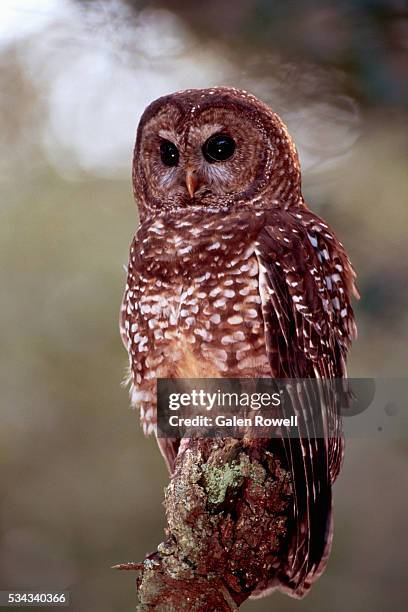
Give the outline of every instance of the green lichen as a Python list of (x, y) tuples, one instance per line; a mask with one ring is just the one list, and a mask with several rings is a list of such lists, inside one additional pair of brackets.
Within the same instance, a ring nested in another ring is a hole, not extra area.
[(204, 470), (207, 496), (209, 503), (216, 505), (222, 504), (224, 501), (229, 488), (238, 488), (242, 484), (244, 477), (244, 462), (234, 463), (228, 463), (221, 466), (208, 465), (204, 466)]
[(247, 466), (248, 473), (247, 474), (250, 478), (252, 482), (252, 486), (255, 485), (263, 485), (265, 481), (266, 475), (265, 469), (258, 462), (254, 461)]

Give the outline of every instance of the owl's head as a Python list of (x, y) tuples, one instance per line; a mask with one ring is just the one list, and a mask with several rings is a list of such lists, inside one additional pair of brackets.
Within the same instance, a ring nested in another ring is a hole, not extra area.
[(151, 212), (196, 206), (215, 208), (250, 205), (255, 202), (289, 203), (300, 198), (300, 170), (295, 147), (281, 119), (258, 99), (244, 91), (228, 88), (213, 88), (198, 90), (187, 90), (162, 97), (150, 104), (143, 114), (138, 128), (133, 163), (133, 178), (134, 192), (142, 217)]

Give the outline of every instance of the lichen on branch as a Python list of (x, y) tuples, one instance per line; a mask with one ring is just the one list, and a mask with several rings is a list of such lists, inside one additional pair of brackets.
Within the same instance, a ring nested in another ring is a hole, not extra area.
[(175, 469), (165, 493), (165, 503), (167, 522), (166, 539), (143, 563), (118, 566), (123, 569), (137, 569), (138, 610), (177, 611), (181, 610), (202, 612), (235, 610), (261, 585), (266, 586), (273, 578), (281, 556), (288, 544), (288, 523), (292, 499), (290, 475), (282, 466), (280, 458), (272, 452), (270, 440), (205, 439), (183, 440), (183, 450), (177, 458)]

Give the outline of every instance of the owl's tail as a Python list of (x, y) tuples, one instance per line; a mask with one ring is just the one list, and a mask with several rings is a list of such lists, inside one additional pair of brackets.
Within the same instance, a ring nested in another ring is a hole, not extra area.
[(301, 598), (305, 596), (314, 583), (321, 575), (325, 570), (331, 550), (333, 534), (333, 520), (332, 511), (327, 518), (327, 530), (325, 547), (319, 563), (315, 564), (299, 581), (299, 576), (294, 574), (291, 560), (292, 552), (282, 564), (274, 577), (270, 579), (267, 583), (259, 584), (256, 589), (250, 596), (255, 599), (265, 597), (277, 590), (293, 598)]
[(331, 548), (333, 533), (332, 500), (332, 485), (334, 473), (331, 469), (331, 449), (336, 439), (304, 437), (282, 440), (288, 468), (291, 474), (293, 493), (293, 507), (292, 516), (288, 523), (289, 540), (287, 548), (274, 575), (267, 583), (259, 584), (253, 596), (265, 595), (269, 590), (277, 588), (290, 596), (299, 598), (304, 596), (326, 567)]

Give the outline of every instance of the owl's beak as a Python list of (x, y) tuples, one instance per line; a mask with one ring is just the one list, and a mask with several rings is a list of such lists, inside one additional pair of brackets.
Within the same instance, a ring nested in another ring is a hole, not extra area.
[(198, 181), (195, 169), (187, 168), (186, 173), (186, 179), (185, 179), (188, 192), (190, 196), (190, 198), (193, 198), (196, 189), (198, 185)]

